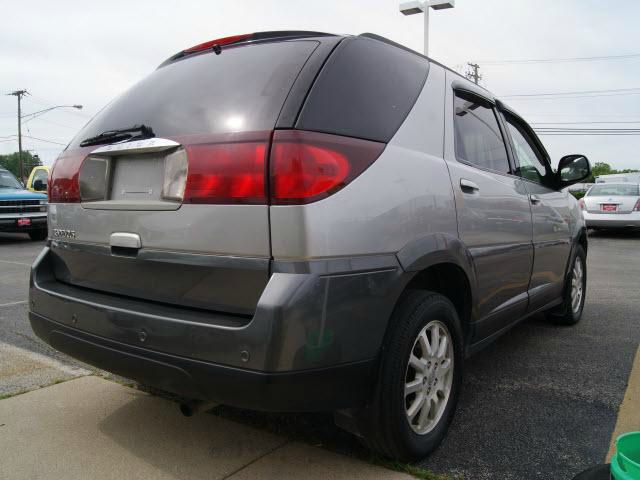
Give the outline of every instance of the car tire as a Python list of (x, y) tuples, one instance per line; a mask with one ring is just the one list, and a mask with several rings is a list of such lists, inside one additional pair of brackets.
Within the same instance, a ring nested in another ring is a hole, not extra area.
[(575, 325), (580, 321), (583, 312), (586, 294), (587, 275), (586, 260), (586, 254), (583, 247), (578, 245), (570, 268), (565, 287), (564, 300), (560, 308), (552, 311), (548, 313), (548, 317), (554, 322), (561, 325)]
[(48, 234), (47, 230), (45, 229), (37, 229), (39, 230), (35, 230), (28, 232), (29, 236), (32, 241), (41, 241), (46, 239)]
[[(413, 461), (423, 458), (438, 447), (445, 436), (453, 416), (458, 398), (462, 375), (463, 353), (463, 337), (461, 324), (456, 309), (446, 297), (437, 293), (418, 290), (411, 290), (403, 294), (391, 318), (390, 329), (384, 342), (378, 379), (371, 403), (365, 410), (359, 423), (364, 442), (368, 447), (383, 456), (403, 461)], [(424, 395), (422, 407), (417, 407), (420, 395)], [(437, 350), (431, 356), (424, 348)], [(419, 368), (414, 364), (419, 360)]]

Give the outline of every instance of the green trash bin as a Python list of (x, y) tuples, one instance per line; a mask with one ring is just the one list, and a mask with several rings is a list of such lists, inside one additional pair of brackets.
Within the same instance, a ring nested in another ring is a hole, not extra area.
[(640, 480), (640, 432), (632, 432), (619, 436), (616, 441), (616, 452), (611, 461), (611, 471), (612, 477), (616, 480)]

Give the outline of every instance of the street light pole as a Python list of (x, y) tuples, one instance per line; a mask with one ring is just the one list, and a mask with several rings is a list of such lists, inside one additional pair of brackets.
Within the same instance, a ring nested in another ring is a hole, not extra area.
[(423, 9), (424, 23), (424, 29), (423, 33), (424, 39), (424, 55), (428, 57), (429, 45), (429, 8), (427, 7)]
[(436, 10), (451, 8), (455, 7), (455, 0), (445, 1), (447, 0), (413, 0), (415, 1), (404, 2), (399, 5), (400, 12), (406, 15), (411, 15), (420, 13), (424, 13), (424, 55), (428, 57), (429, 43), (429, 9), (432, 8)]
[(47, 112), (59, 108), (70, 108), (81, 109), (84, 107), (78, 104), (72, 105), (60, 105), (51, 107), (38, 111), (27, 114), (23, 116), (21, 112), (21, 100), (24, 95), (28, 93), (25, 89), (17, 90), (6, 95), (16, 96), (18, 101), (18, 139), (19, 153), (18, 151), (19, 169), (20, 181), (24, 181), (24, 165), (22, 155), (22, 133), (21, 126), (23, 118), (31, 117), (27, 121)]

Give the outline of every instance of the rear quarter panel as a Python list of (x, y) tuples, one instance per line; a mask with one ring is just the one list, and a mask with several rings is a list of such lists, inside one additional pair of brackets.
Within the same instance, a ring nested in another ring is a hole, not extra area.
[(274, 259), (302, 258), (318, 258), (389, 253), (396, 253), (410, 242), (436, 232), (457, 235), (456, 217), (452, 189), (446, 165), (443, 159), (444, 120), (443, 116), (444, 70), (432, 63), (425, 85), (414, 106), (379, 158), (362, 174), (340, 192), (313, 204), (297, 206), (270, 206), (272, 251)]

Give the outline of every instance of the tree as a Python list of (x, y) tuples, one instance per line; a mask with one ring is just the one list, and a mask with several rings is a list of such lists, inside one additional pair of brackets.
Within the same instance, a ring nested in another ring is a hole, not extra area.
[(594, 178), (601, 175), (607, 175), (613, 173), (611, 166), (609, 164), (602, 162), (597, 162), (593, 165), (592, 169), (592, 173), (594, 177)]
[[(0, 155), (0, 168), (4, 168), (10, 171), (17, 177), (19, 177), (19, 156), (18, 152), (5, 155)], [(43, 165), (38, 155), (33, 155), (28, 151), (22, 151), (22, 157), (24, 169), (24, 173), (27, 178), (34, 166)]]
[(633, 173), (640, 171), (636, 169), (626, 169), (620, 170), (612, 169), (610, 165), (604, 162), (596, 162), (592, 167), (592, 176), (586, 181), (590, 183), (595, 183), (595, 178), (601, 175)]

